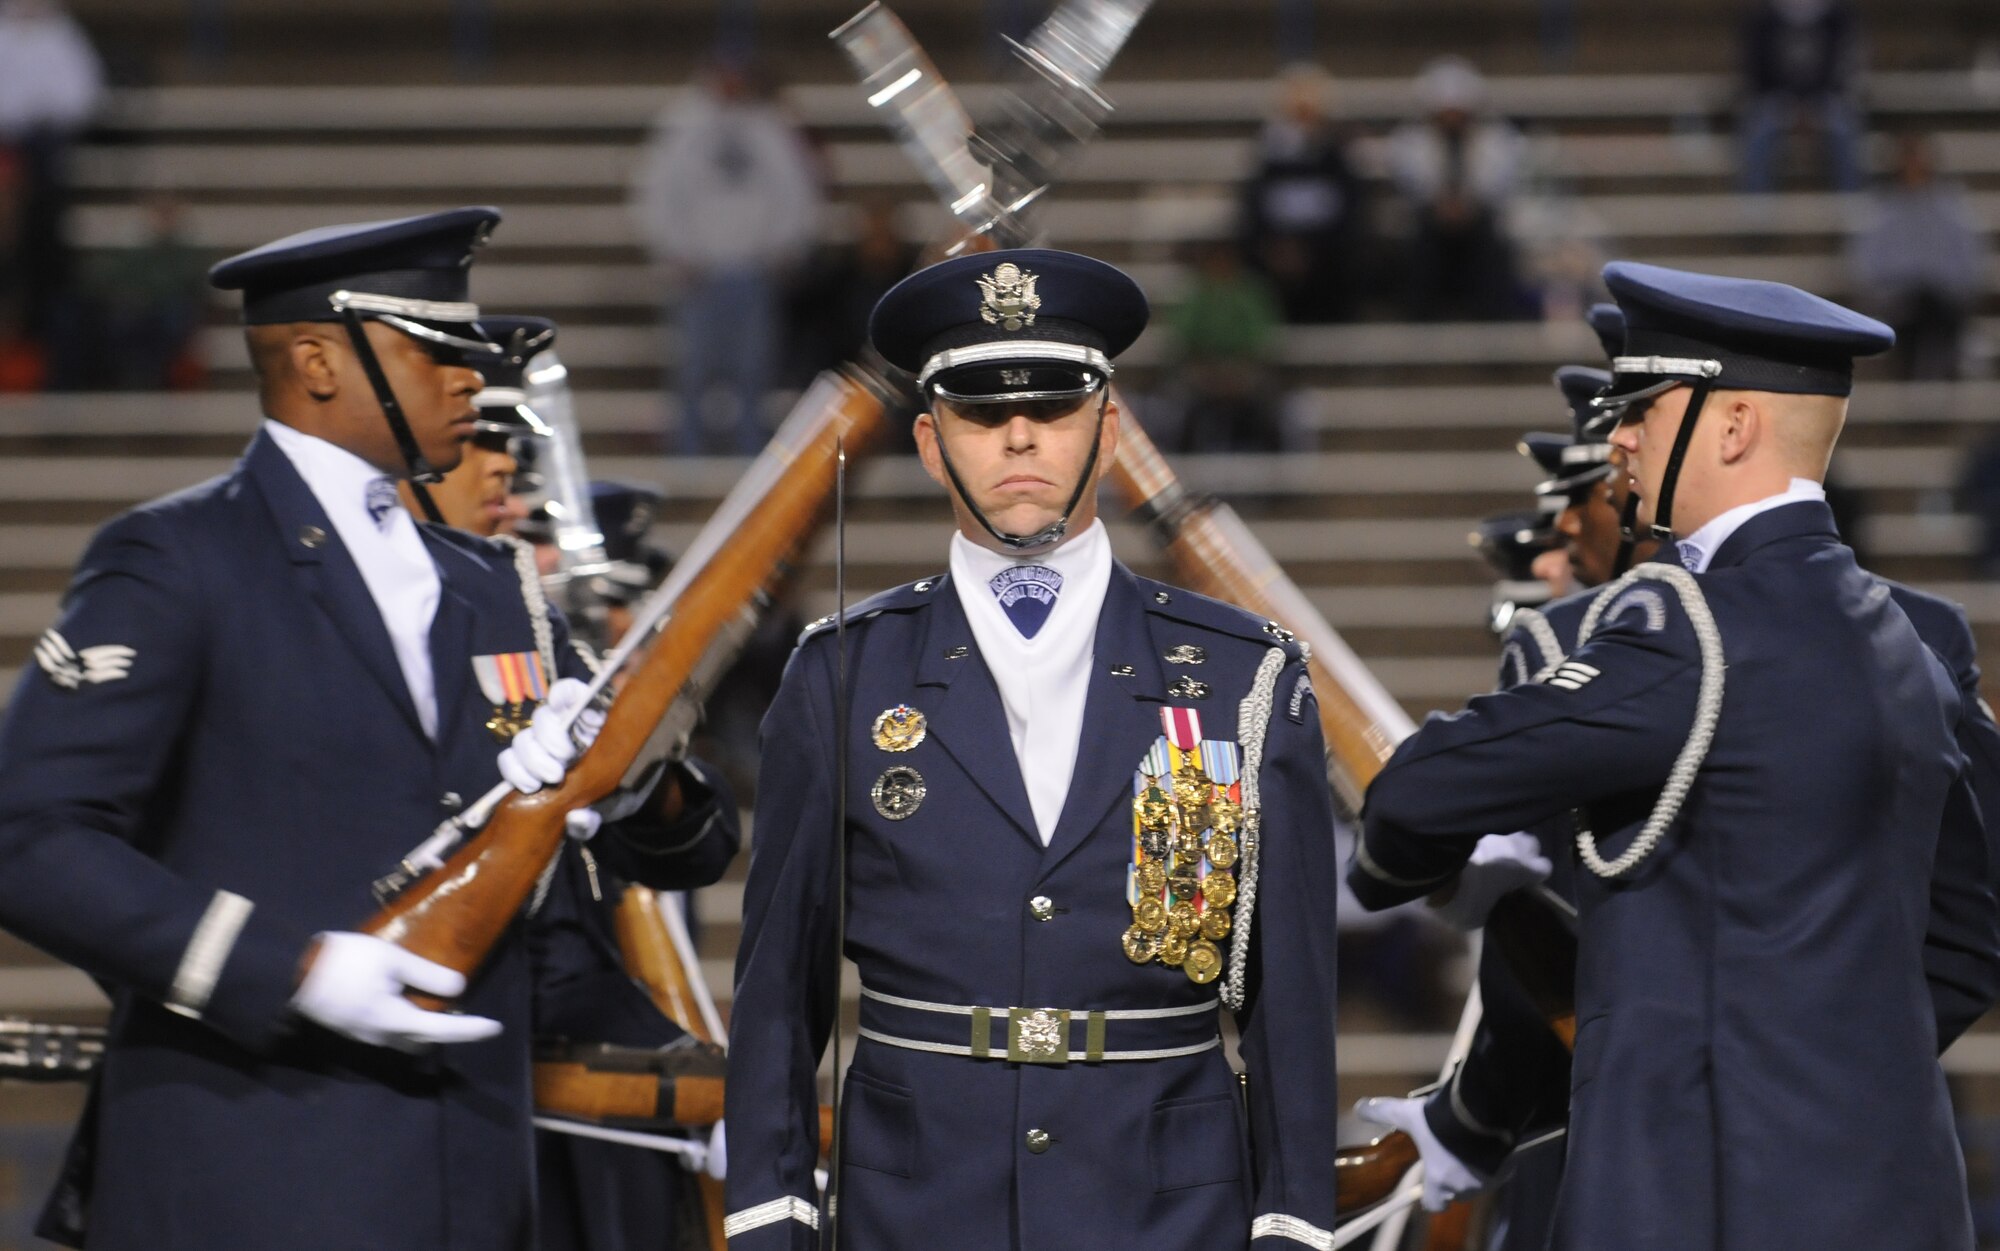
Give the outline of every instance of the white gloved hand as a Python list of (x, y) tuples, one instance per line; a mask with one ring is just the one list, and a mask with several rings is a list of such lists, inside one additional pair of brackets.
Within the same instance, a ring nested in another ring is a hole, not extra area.
[(567, 836), (579, 843), (587, 843), (595, 836), (602, 824), (602, 815), (594, 808), (587, 807), (573, 810), (566, 814), (565, 825)]
[(1420, 1098), (1377, 1098), (1359, 1100), (1354, 1111), (1364, 1119), (1398, 1129), (1409, 1135), (1418, 1148), (1423, 1168), (1421, 1203), (1426, 1211), (1437, 1212), (1452, 1202), (1481, 1190), (1486, 1182), (1441, 1144), (1430, 1129), (1424, 1115), (1424, 1100)]
[(718, 1181), (727, 1179), (727, 1148), (724, 1122), (718, 1121), (713, 1125), (702, 1172)]
[(488, 1018), (426, 1011), (404, 997), (406, 988), (445, 998), (456, 997), (466, 989), (463, 975), (374, 936), (349, 931), (318, 934), (316, 955), (290, 1005), (295, 1011), (334, 1032), (367, 1044), (415, 1052), (428, 1045), (479, 1041), (501, 1033), (501, 1023)]
[(1518, 832), (1504, 835), (1490, 834), (1481, 838), (1458, 877), (1452, 894), (1435, 908), (1441, 920), (1464, 932), (1482, 927), (1497, 900), (1509, 892), (1540, 883), (1549, 877), (1553, 863), (1543, 854), (1538, 840), (1533, 834)]
[[(564, 678), (553, 683), (547, 700), (536, 710), (528, 727), (521, 731), (499, 755), (497, 764), (502, 777), (520, 793), (533, 794), (544, 786), (560, 784), (570, 762), (593, 742), (605, 719), (602, 710), (584, 707), (588, 701), (588, 685), (578, 679)], [(579, 709), (572, 732), (570, 728), (570, 714)]]

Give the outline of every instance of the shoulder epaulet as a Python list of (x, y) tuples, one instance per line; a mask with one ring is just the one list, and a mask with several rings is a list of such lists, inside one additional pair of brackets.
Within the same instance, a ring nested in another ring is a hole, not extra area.
[(1135, 577), (1146, 610), (1150, 614), (1262, 645), (1283, 647), (1291, 659), (1303, 657), (1306, 648), (1293, 631), (1282, 624), (1256, 615), (1226, 602), (1146, 578)]
[[(848, 607), (844, 615), (848, 625), (888, 612), (911, 611), (931, 603), (936, 592), (945, 585), (946, 579), (941, 574), (889, 589)], [(836, 614), (828, 614), (807, 624), (798, 637), (797, 644), (802, 645), (814, 636), (829, 631), (836, 621)]]

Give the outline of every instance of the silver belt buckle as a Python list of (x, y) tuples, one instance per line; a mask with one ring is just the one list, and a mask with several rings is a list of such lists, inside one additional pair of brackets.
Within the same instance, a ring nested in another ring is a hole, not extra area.
[(1008, 1011), (1008, 1037), (1007, 1058), (1011, 1063), (1066, 1064), (1069, 1058), (1070, 1011), (1049, 1008), (1028, 1008), (1010, 1007)]

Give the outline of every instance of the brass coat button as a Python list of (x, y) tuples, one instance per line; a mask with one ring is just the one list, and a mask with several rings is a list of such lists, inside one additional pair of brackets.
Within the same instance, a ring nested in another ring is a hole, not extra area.
[(1053, 1140), (1050, 1134), (1043, 1130), (1037, 1128), (1028, 1130), (1025, 1136), (1025, 1143), (1029, 1152), (1036, 1154), (1041, 1154), (1047, 1151), (1052, 1144)]
[(1051, 920), (1055, 914), (1055, 907), (1053, 902), (1049, 897), (1039, 895), (1032, 898), (1029, 903), (1029, 909), (1032, 916), (1038, 921), (1046, 922)]

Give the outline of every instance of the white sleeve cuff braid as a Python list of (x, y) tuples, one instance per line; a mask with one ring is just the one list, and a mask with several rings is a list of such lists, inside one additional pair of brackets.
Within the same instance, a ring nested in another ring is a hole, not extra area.
[(1335, 1245), (1334, 1234), (1296, 1217), (1280, 1214), (1264, 1214), (1252, 1221), (1251, 1240), (1268, 1237), (1285, 1238), (1320, 1251), (1333, 1251)]
[(217, 891), (195, 929), (177, 969), (165, 1005), (179, 1014), (199, 1019), (254, 905), (247, 898), (225, 891)]
[(726, 1238), (733, 1238), (756, 1229), (788, 1219), (796, 1220), (817, 1231), (820, 1223), (818, 1209), (812, 1204), (795, 1196), (789, 1196), (744, 1209), (724, 1217), (724, 1233)]

